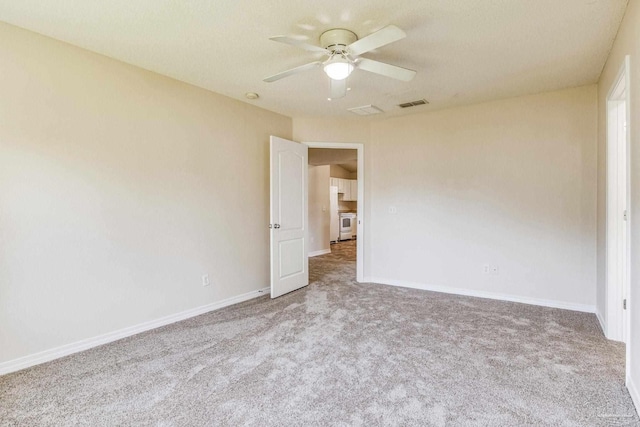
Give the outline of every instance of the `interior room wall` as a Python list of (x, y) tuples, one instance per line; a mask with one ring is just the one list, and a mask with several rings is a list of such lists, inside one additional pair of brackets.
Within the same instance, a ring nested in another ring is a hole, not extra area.
[(330, 252), (330, 187), (329, 183), (330, 173), (330, 165), (316, 166), (309, 165), (308, 173), (309, 191), (308, 195), (309, 205), (309, 247), (308, 251), (310, 255)]
[(626, 55), (631, 55), (631, 73), (630, 77), (631, 87), (627, 89), (631, 97), (629, 105), (631, 121), (630, 125), (630, 191), (629, 222), (631, 226), (631, 293), (629, 299), (629, 307), (631, 311), (631, 338), (629, 343), (630, 351), (630, 377), (626, 381), (637, 408), (640, 408), (640, 345), (640, 265), (637, 261), (640, 248), (640, 181), (640, 70), (638, 63), (640, 58), (640, 2), (631, 0), (598, 84), (598, 124), (598, 248), (598, 307), (601, 317), (606, 318), (606, 284), (605, 280), (606, 238), (605, 232), (606, 220), (606, 148), (607, 110), (606, 101), (609, 91), (617, 77)]
[(372, 122), (370, 150), (372, 158), (372, 218), (375, 222), (372, 279), (384, 282), (439, 288), (456, 288), (475, 293), (484, 293), (557, 303), (565, 306), (586, 309), (595, 308), (596, 155), (597, 115), (596, 85)]
[[(291, 139), (292, 119), (221, 96), (0, 22), (0, 246), (0, 363), (261, 289), (269, 285), (269, 134)], [(209, 274), (211, 285), (203, 288), (202, 274)]]
[[(597, 106), (596, 85), (445, 110), (371, 121), (368, 131), (346, 127), (343, 135), (338, 133), (341, 128), (329, 120), (293, 119), (294, 138), (301, 140), (338, 140), (365, 143), (365, 184), (367, 221), (365, 225), (365, 275), (372, 281), (512, 299), (586, 310), (595, 309)], [(485, 266), (497, 267), (497, 273), (484, 273)]]
[(333, 165), (330, 165), (331, 170), (330, 171), (331, 177), (347, 179), (351, 179), (351, 172), (350, 172), (342, 167), (341, 166), (332, 164)]

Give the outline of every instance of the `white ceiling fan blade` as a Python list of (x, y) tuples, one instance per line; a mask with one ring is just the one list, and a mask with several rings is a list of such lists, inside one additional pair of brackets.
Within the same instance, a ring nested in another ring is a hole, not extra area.
[(262, 81), (269, 82), (273, 82), (292, 75), (309, 70), (319, 67), (323, 63), (319, 61), (309, 63), (295, 68), (284, 71), (266, 78)]
[(416, 71), (393, 65), (365, 58), (359, 58), (357, 61), (357, 67), (360, 69), (385, 76), (404, 81), (409, 81), (413, 79), (416, 74)]
[(341, 98), (345, 96), (347, 92), (347, 78), (339, 80), (330, 79), (330, 100)]
[(287, 44), (301, 48), (308, 51), (321, 53), (330, 54), (331, 52), (324, 48), (307, 43), (303, 41), (292, 38), (285, 36), (273, 36), (275, 37), (270, 37), (270, 41), (271, 40)]
[(356, 41), (348, 46), (348, 52), (353, 56), (357, 56), (382, 46), (389, 44), (406, 37), (406, 33), (399, 28), (393, 25), (389, 25), (361, 39)]

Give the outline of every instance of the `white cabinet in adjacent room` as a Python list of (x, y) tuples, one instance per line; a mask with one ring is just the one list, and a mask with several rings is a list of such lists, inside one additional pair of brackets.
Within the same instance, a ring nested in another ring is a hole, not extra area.
[(357, 180), (353, 180), (347, 179), (330, 177), (330, 186), (338, 187), (338, 193), (343, 195), (341, 201), (357, 201), (358, 188), (357, 184)]
[(338, 193), (343, 193), (344, 195), (347, 191), (347, 188), (348, 186), (350, 191), (348, 180), (340, 178), (337, 178), (338, 182)]
[(350, 180), (350, 200), (355, 201), (357, 201), (358, 191), (358, 184), (357, 180)]
[(352, 200), (351, 195), (351, 189), (350, 180), (346, 179), (342, 179), (344, 188), (343, 195), (343, 201), (350, 201)]

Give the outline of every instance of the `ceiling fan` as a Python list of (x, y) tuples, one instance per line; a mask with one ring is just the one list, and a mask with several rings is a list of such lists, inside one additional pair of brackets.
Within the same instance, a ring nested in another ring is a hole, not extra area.
[(273, 82), (298, 73), (321, 67), (330, 79), (330, 99), (337, 99), (345, 96), (347, 91), (346, 79), (355, 68), (404, 81), (410, 81), (415, 76), (416, 71), (393, 65), (361, 57), (362, 54), (402, 39), (406, 37), (406, 33), (394, 25), (389, 25), (361, 39), (352, 31), (345, 29), (332, 29), (320, 34), (320, 46), (313, 45), (300, 40), (284, 36), (269, 37), (271, 40), (295, 46), (311, 52), (321, 53), (327, 56), (326, 60), (312, 62), (271, 76), (264, 79), (265, 82)]

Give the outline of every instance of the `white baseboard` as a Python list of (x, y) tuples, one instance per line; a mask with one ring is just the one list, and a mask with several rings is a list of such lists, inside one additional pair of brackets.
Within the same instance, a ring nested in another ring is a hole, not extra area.
[(596, 309), (595, 313), (599, 323), (602, 331), (606, 338), (606, 329), (605, 325), (604, 318), (598, 310)]
[(330, 249), (325, 249), (308, 253), (308, 257), (313, 257), (327, 254), (331, 253), (331, 249), (329, 248)]
[(266, 287), (261, 289), (181, 312), (143, 323), (65, 345), (0, 363), (0, 375), (17, 371), (95, 347), (124, 338), (143, 332), (193, 317), (258, 297), (269, 294), (270, 288)]
[(630, 376), (628, 377), (627, 378), (626, 385), (636, 409), (636, 412), (640, 414), (640, 394), (639, 390), (635, 384)]
[(589, 305), (550, 300), (527, 297), (490, 292), (436, 285), (430, 285), (421, 283), (406, 281), (372, 277), (365, 280), (369, 282), (400, 287), (404, 287), (437, 292), (491, 299), (505, 301), (555, 308), (591, 313), (596, 313), (596, 307)]

